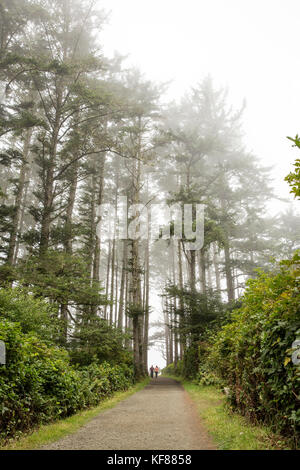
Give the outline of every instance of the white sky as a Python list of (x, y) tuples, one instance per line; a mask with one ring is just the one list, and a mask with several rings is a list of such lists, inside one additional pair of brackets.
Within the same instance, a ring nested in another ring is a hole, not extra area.
[[(128, 63), (139, 67), (145, 74), (147, 78), (162, 82), (173, 80), (168, 94), (171, 99), (180, 97), (184, 91), (207, 75), (211, 75), (216, 85), (229, 87), (229, 100), (235, 107), (239, 107), (245, 97), (247, 105), (244, 115), (245, 142), (250, 150), (262, 160), (262, 164), (268, 166), (274, 165), (273, 175), (278, 194), (292, 200), (287, 183), (283, 181), (284, 176), (289, 172), (298, 153), (286, 138), (300, 132), (300, 62), (299, 43), (300, 21), (300, 0), (99, 0), (99, 4), (111, 12), (110, 23), (102, 34), (105, 52), (110, 55), (116, 50), (125, 55), (130, 54)], [(160, 359), (151, 352), (153, 363)]]
[(247, 105), (244, 116), (245, 141), (249, 149), (262, 159), (264, 165), (276, 165), (275, 172), (279, 193), (287, 197), (289, 193), (288, 185), (280, 180), (289, 172), (297, 153), (286, 139), (287, 134), (293, 136), (300, 131), (300, 57), (299, 52), (300, 0), (99, 0), (99, 4), (111, 12), (110, 23), (102, 35), (105, 51), (110, 55), (115, 49), (123, 54), (130, 54), (128, 63), (139, 66), (148, 78), (159, 81), (173, 80), (169, 93), (170, 97), (177, 98), (191, 85), (199, 81), (210, 73), (216, 84), (229, 87), (229, 100), (233, 105), (239, 107), (245, 97)]

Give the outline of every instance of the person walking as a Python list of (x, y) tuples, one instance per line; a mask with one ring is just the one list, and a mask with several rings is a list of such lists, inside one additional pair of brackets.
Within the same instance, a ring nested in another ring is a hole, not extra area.
[(151, 378), (153, 378), (154, 372), (154, 367), (155, 366), (151, 365), (150, 370), (150, 374)]
[(155, 374), (156, 379), (158, 376), (159, 369), (157, 365), (156, 366), (154, 370)]

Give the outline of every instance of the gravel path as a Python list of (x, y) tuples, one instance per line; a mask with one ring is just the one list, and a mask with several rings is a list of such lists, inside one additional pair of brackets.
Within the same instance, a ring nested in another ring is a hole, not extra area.
[(105, 410), (78, 431), (52, 444), (42, 447), (42, 450), (192, 450), (217, 449), (198, 418), (195, 406), (181, 385), (174, 380), (163, 377), (154, 379), (143, 389), (117, 405), (111, 409)]

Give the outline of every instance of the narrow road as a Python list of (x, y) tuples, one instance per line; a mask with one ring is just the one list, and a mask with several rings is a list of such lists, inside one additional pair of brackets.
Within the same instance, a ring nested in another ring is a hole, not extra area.
[(194, 450), (217, 449), (198, 418), (195, 406), (180, 384), (174, 380), (162, 376), (157, 379), (153, 379), (148, 386), (112, 408), (101, 413), (78, 431), (52, 444), (42, 447), (42, 450)]

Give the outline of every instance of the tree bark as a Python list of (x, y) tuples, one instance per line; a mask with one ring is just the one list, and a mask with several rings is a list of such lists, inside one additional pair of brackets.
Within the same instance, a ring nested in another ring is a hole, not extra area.
[(229, 243), (227, 238), (224, 248), (225, 258), (225, 273), (226, 277), (227, 287), (228, 302), (230, 302), (234, 301), (235, 296), (234, 295), (234, 287), (232, 271), (231, 261)]
[[(184, 321), (184, 304), (182, 298), (182, 296), (179, 297), (180, 317), (179, 321), (180, 335), (180, 358), (182, 361), (186, 348), (186, 336), (183, 331)], [(179, 286), (181, 293), (183, 290), (183, 278), (182, 259), (181, 242), (182, 241), (178, 240), (178, 257), (179, 279)]]
[[(100, 265), (101, 245), (101, 241), (97, 233), (97, 224), (100, 223), (101, 225), (101, 220), (97, 220), (95, 230), (95, 241), (94, 254), (93, 277), (95, 281), (100, 281)], [(104, 154), (101, 158), (101, 162), (99, 170), (98, 180), (98, 191), (97, 202), (98, 208), (102, 204), (103, 200), (104, 186), (104, 173), (105, 169), (106, 155)]]
[[(111, 240), (109, 240), (108, 247), (107, 269), (106, 272), (106, 289), (105, 289), (107, 300), (109, 297), (109, 281), (110, 275), (111, 257)], [(107, 315), (107, 303), (104, 308), (104, 316), (105, 320), (108, 320)]]
[(114, 298), (114, 291), (115, 271), (115, 256), (116, 246), (116, 242), (115, 238), (112, 242), (112, 250), (111, 269), (111, 277), (110, 296), (110, 313), (109, 320), (111, 326), (113, 323), (113, 318)]
[(205, 257), (204, 248), (200, 249), (202, 250), (199, 250), (199, 263), (200, 283), (200, 292), (203, 294), (207, 293), (206, 292), (206, 268)]
[(12, 229), (9, 242), (7, 258), (7, 264), (14, 265), (16, 246), (18, 232), (20, 224), (21, 215), (22, 209), (22, 201), (24, 197), (24, 193), (26, 185), (26, 179), (28, 175), (29, 168), (29, 163), (30, 145), (33, 131), (30, 129), (26, 131), (25, 136), (23, 150), (23, 160), (20, 172), (18, 186), (15, 203), (15, 210), (12, 222)]
[(215, 243), (214, 242), (213, 251), (213, 261), (215, 274), (216, 284), (216, 288), (219, 293), (221, 290), (221, 284), (219, 267), (218, 254), (217, 248), (217, 244)]
[(123, 252), (122, 269), (120, 287), (119, 301), (119, 305), (118, 320), (117, 325), (119, 329), (122, 329), (123, 325), (124, 304), (126, 304), (126, 301), (124, 302), (125, 287), (126, 281), (127, 256), (127, 240), (123, 240)]

